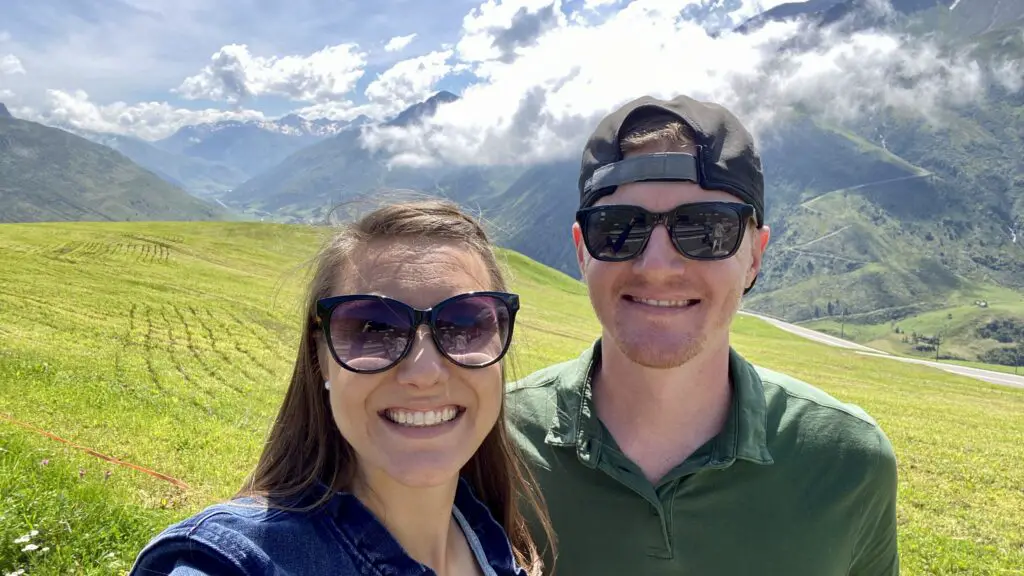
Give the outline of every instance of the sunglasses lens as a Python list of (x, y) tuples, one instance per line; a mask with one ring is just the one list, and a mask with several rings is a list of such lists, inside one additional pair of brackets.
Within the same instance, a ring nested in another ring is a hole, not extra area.
[(608, 260), (625, 260), (636, 256), (641, 250), (650, 231), (648, 219), (645, 213), (627, 206), (610, 206), (592, 211), (586, 218), (583, 233), (588, 247), (596, 258)]
[(412, 319), (407, 311), (378, 300), (353, 300), (337, 306), (332, 313), (330, 323), (330, 335), (334, 350), (340, 360), (356, 371), (381, 370), (395, 363), (407, 346), (412, 335), (411, 325)]
[(681, 208), (677, 213), (677, 217), (673, 224), (673, 238), (679, 250), (689, 257), (696, 259), (721, 259), (732, 253), (741, 237), (741, 221), (738, 213), (728, 207), (707, 204)]
[(446, 304), (437, 314), (435, 321), (436, 338), (442, 351), (456, 363), (469, 367), (486, 365), (496, 360), (505, 350), (510, 331), (510, 310), (500, 299), (484, 295), (477, 295), (458, 299)]

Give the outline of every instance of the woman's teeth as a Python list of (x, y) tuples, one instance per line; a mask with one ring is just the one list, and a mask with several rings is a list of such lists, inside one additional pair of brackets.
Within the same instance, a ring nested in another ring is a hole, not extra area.
[(651, 306), (666, 307), (683, 307), (688, 306), (696, 302), (695, 300), (657, 300), (634, 297), (632, 298), (635, 302)]
[(411, 426), (432, 426), (442, 424), (450, 421), (456, 418), (460, 412), (459, 408), (452, 406), (438, 410), (422, 411), (413, 411), (398, 409), (388, 409), (384, 411), (384, 416), (389, 420), (400, 425)]

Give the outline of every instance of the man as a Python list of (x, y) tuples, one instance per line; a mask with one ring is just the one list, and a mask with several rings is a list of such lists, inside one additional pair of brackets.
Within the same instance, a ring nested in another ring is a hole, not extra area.
[[(743, 295), (754, 285), (770, 235), (764, 220), (761, 160), (748, 131), (727, 109), (681, 96), (667, 102), (644, 96), (605, 117), (586, 144), (579, 178), (580, 210), (572, 229), (579, 265), (603, 335), (576, 359), (537, 372), (510, 387), (508, 406), (517, 437), (549, 507), (559, 555), (554, 570), (559, 575), (624, 575), (889, 576), (898, 574), (895, 455), (887, 437), (867, 413), (793, 377), (751, 365), (730, 346), (729, 330)], [(719, 223), (725, 231), (719, 243), (711, 242), (705, 230)]]

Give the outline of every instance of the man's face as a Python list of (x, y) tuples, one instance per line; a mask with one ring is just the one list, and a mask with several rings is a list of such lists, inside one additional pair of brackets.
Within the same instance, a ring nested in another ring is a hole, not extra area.
[[(651, 368), (668, 368), (682, 365), (706, 349), (718, 349), (728, 346), (728, 335), (732, 319), (739, 307), (743, 291), (756, 278), (769, 237), (769, 227), (747, 229), (740, 247), (731, 258), (715, 261), (691, 260), (676, 250), (665, 227), (660, 225), (654, 229), (645, 250), (634, 259), (623, 262), (606, 262), (593, 259), (584, 245), (579, 224), (573, 223), (573, 236), (582, 273), (596, 314), (603, 327), (604, 338), (615, 344), (632, 362)], [(595, 205), (616, 204), (636, 205), (655, 212), (663, 212), (685, 203), (708, 201), (741, 202), (738, 198), (722, 191), (708, 191), (691, 182), (639, 182), (622, 185), (612, 194), (601, 198)]]

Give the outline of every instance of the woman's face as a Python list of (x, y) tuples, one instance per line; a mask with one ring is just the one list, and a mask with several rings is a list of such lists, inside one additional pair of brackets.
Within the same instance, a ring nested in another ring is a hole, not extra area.
[[(369, 479), (383, 475), (410, 487), (433, 486), (450, 482), (470, 459), (497, 422), (502, 401), (503, 385), (500, 362), (481, 369), (465, 369), (450, 362), (436, 348), (427, 325), (420, 325), (408, 355), (396, 366), (378, 374), (358, 374), (341, 367), (321, 345), (321, 352), (329, 361), (330, 405), (337, 427), (356, 452), (361, 477)], [(352, 269), (338, 274), (333, 295), (358, 293), (385, 296), (424, 310), (448, 298), (466, 292), (492, 289), (484, 262), (474, 253), (451, 243), (391, 241), (372, 243), (358, 253)]]

